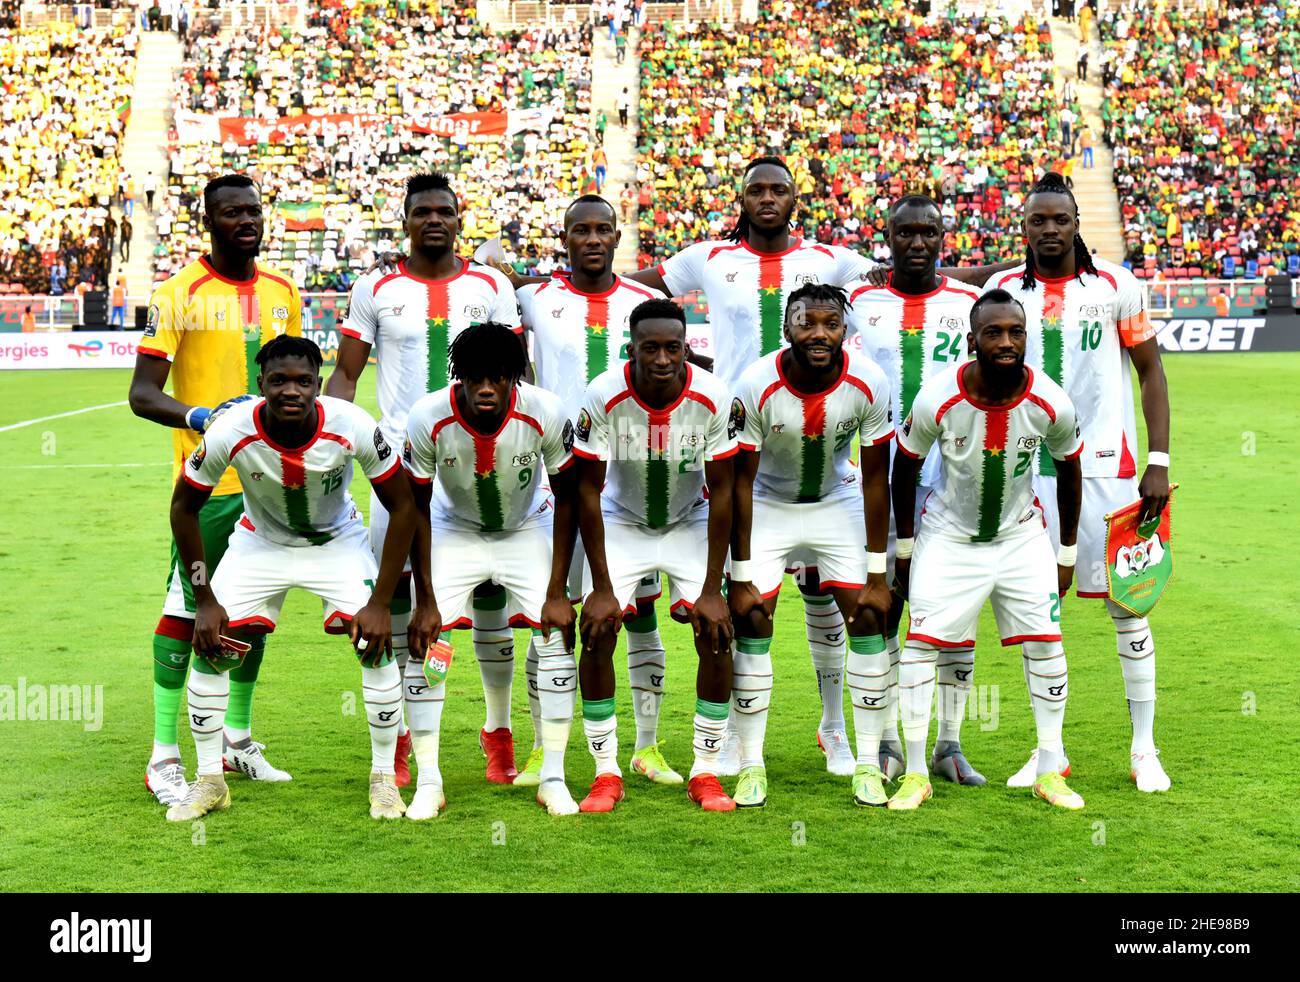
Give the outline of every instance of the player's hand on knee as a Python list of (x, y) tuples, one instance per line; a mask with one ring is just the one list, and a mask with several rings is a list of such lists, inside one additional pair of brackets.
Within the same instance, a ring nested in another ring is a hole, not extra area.
[(870, 574), (866, 584), (857, 592), (855, 609), (850, 612), (846, 622), (852, 624), (856, 623), (866, 615), (874, 615), (882, 625), (886, 620), (891, 603), (891, 593), (885, 583), (883, 574)]
[(442, 625), (440, 613), (435, 602), (421, 604), (417, 603), (413, 611), (407, 631), (407, 639), (409, 650), (423, 659), (434, 642), (440, 634)]
[(552, 632), (560, 632), (567, 645), (571, 642), (576, 618), (573, 606), (565, 595), (548, 596), (541, 610), (540, 628), (544, 640), (549, 641)]
[(214, 600), (198, 603), (196, 610), (192, 644), (194, 652), (205, 659), (216, 658), (222, 650), (221, 637), (228, 629), (228, 617), (224, 608)]
[(702, 639), (707, 650), (716, 655), (730, 646), (732, 633), (731, 616), (728, 604), (719, 591), (701, 593), (690, 613), (690, 619), (696, 640)]
[(592, 591), (584, 603), (580, 625), (580, 632), (584, 648), (590, 648), (609, 631), (616, 633), (621, 623), (623, 613), (612, 590)]
[(349, 630), (349, 634), (360, 661), (365, 667), (378, 667), (385, 655), (391, 652), (391, 617), (387, 605), (381, 604), (372, 599), (353, 616)]
[(908, 596), (910, 573), (910, 558), (895, 558), (894, 587), (893, 592), (905, 601)]
[(733, 580), (730, 584), (728, 594), (728, 603), (733, 621), (748, 621), (755, 612), (763, 612), (763, 598), (753, 583), (748, 581), (739, 582)]

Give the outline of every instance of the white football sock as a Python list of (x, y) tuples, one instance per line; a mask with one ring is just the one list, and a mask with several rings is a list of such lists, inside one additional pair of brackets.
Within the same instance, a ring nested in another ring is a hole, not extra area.
[(822, 715), (819, 728), (826, 732), (845, 729), (843, 701), (845, 658), (845, 622), (833, 597), (801, 595), (804, 601), (805, 624), (811, 659), (815, 670), (822, 707)]
[(959, 743), (961, 728), (972, 686), (974, 646), (958, 648), (946, 648), (940, 653), (937, 668), (938, 699), (937, 704), (937, 740)]
[[(410, 655), (407, 634), (412, 613), (408, 611), (403, 613), (391, 613), (392, 633), (392, 649), (395, 663), (403, 677)], [(400, 738), (408, 732), (404, 712), (398, 715), (397, 735)]]
[(229, 699), (229, 673), (210, 674), (196, 670), (191, 670), (188, 683), (188, 704), (191, 732), (195, 742), (198, 776), (221, 776), (222, 771), (224, 721)]
[(541, 734), (542, 718), (537, 679), (538, 667), (538, 657), (534, 638), (530, 638), (529, 645), (525, 661), (525, 671), (530, 713), (533, 727), (533, 750), (542, 745)]
[(439, 745), (440, 735), (438, 730), (424, 730), (413, 728), (411, 732), (413, 748), (418, 768), (417, 789), (430, 786), (442, 787), (443, 781), (439, 766)]
[(882, 742), (900, 746), (901, 742), (898, 725), (899, 717), (899, 667), (901, 656), (901, 644), (898, 634), (886, 638), (886, 649), (889, 659), (889, 672), (887, 702), (884, 719), (884, 729), (882, 733)]
[(538, 653), (538, 672), (537, 676), (540, 708), (542, 716), (541, 734), (544, 751), (541, 780), (564, 779), (564, 757), (573, 718), (577, 684), (577, 669), (574, 653), (566, 649), (563, 635), (554, 631), (548, 641), (534, 635), (533, 641)]
[(584, 718), (584, 734), (596, 765), (596, 775), (613, 774), (621, 777), (622, 773), (617, 761), (618, 746), (616, 724), (616, 716), (611, 716), (608, 720), (594, 721)]
[(1066, 661), (1061, 641), (1046, 642), (1025, 642), (1022, 647), (1036, 725), (1038, 749), (1037, 773), (1041, 775), (1060, 771), (1064, 765), (1062, 733), (1068, 689), (1068, 679)]
[(648, 632), (626, 630), (628, 671), (636, 729), (636, 751), (657, 743), (657, 730), (663, 696), (663, 686), (666, 673), (666, 654), (658, 628)]
[(496, 609), (479, 609), (476, 605), (472, 613), (473, 623), (472, 640), (481, 675), (486, 709), (484, 730), (488, 732), (511, 728), (511, 692), (514, 664), (514, 639), (504, 607)]
[(1132, 723), (1131, 753), (1152, 753), (1156, 749), (1153, 735), (1156, 692), (1156, 667), (1155, 644), (1147, 619), (1133, 617), (1112, 602), (1107, 601), (1107, 607), (1116, 628), (1116, 641)]
[(884, 650), (870, 654), (855, 652), (850, 649), (847, 655), (847, 675), (853, 712), (858, 765), (879, 766), (879, 747), (885, 723), (886, 703), (888, 696), (890, 668), (888, 651)]
[(180, 759), (180, 749), (178, 744), (162, 744), (155, 741), (153, 745), (153, 750), (150, 759), (150, 764), (155, 765), (164, 760)]
[(398, 720), (402, 711), (402, 679), (396, 664), (391, 661), (378, 668), (362, 667), (362, 679), (363, 695), (369, 727), (372, 755), (372, 771), (390, 775), (395, 773), (395, 756)]
[(763, 748), (773, 682), (770, 652), (771, 638), (759, 639), (741, 638), (736, 640), (733, 652), (733, 686), (732, 705), (735, 710), (735, 723), (741, 746), (741, 768), (764, 765)]
[(906, 748), (906, 772), (928, 775), (928, 764), (925, 753), (935, 686), (938, 651), (934, 646), (909, 639), (904, 647), (900, 661), (899, 690), (900, 697), (899, 708)]
[[(413, 748), (419, 770), (418, 784), (435, 784), (441, 786), (442, 780), (438, 767), (438, 743), (446, 689), (445, 681), (436, 687), (430, 687), (423, 673), (423, 662), (413, 656), (408, 662), (403, 681), (406, 711), (408, 715)], [(421, 758), (421, 737), (425, 740), (424, 759)]]
[(694, 761), (688, 777), (693, 778), (700, 774), (717, 774), (718, 758), (725, 740), (727, 723), (726, 719), (716, 720), (708, 718), (697, 712), (694, 717)]

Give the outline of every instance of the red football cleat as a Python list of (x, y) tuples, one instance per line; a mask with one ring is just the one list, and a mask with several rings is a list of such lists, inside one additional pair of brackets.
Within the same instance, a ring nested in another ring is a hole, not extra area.
[(412, 742), (409, 730), (408, 732), (400, 736), (397, 741), (395, 755), (396, 786), (400, 788), (410, 784), (411, 777), (409, 761), (412, 751)]
[(688, 782), (688, 797), (707, 811), (729, 812), (735, 810), (736, 805), (733, 799), (726, 793), (715, 775), (709, 774), (699, 774)]
[(485, 774), (488, 783), (512, 784), (518, 773), (514, 761), (513, 735), (509, 728), (500, 728), (490, 732), (481, 729), (479, 737), (480, 746), (487, 759)]
[(613, 811), (617, 803), (624, 798), (623, 780), (618, 776), (613, 774), (603, 774), (597, 776), (591, 787), (590, 792), (579, 805), (579, 811), (586, 813), (605, 813)]

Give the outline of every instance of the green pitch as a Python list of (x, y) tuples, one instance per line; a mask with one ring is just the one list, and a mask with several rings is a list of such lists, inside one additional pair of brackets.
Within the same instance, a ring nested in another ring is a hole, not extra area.
[[(150, 638), (161, 604), (168, 555), (169, 435), (120, 406), (0, 432), (5, 538), (0, 548), (0, 685), (102, 685), (103, 723), (0, 720), (0, 881), (6, 890), (834, 890), (1275, 891), (1300, 889), (1293, 845), (1300, 816), (1292, 757), (1300, 721), (1296, 621), (1300, 594), (1291, 547), (1299, 473), (1295, 407), (1300, 355), (1216, 355), (1167, 358), (1175, 417), (1173, 475), (1181, 484), (1174, 521), (1178, 573), (1153, 618), (1158, 647), (1159, 706), (1155, 733), (1174, 786), (1168, 795), (1142, 796), (1128, 779), (1128, 720), (1110, 622), (1097, 602), (1068, 601), (1063, 625), (1072, 678), (1065, 741), (1086, 811), (1064, 815), (1003, 784), (1035, 742), (1017, 649), (1002, 650), (986, 611), (970, 705), (984, 717), (967, 721), (962, 739), (968, 758), (991, 779), (983, 790), (936, 783), (936, 797), (913, 815), (854, 808), (847, 780), (828, 776), (814, 741), (819, 706), (796, 592), (788, 586), (778, 610), (775, 689), (768, 741), (769, 807), (758, 812), (702, 815), (679, 788), (656, 788), (629, 775), (627, 799), (614, 815), (551, 819), (526, 790), (485, 785), (475, 735), (483, 720), (482, 692), (466, 634), (451, 676), (441, 744), (449, 811), (435, 822), (376, 824), (367, 814), (368, 741), (357, 666), (345, 643), (321, 634), (319, 603), (303, 594), (291, 597), (269, 646), (255, 705), (254, 734), (295, 778), (291, 785), (256, 785), (232, 776), (233, 809), (193, 827), (169, 825), (141, 782), (151, 738)], [(125, 371), (5, 372), (0, 390), (0, 426), (125, 398)], [(687, 629), (670, 622), (660, 613), (670, 658), (662, 729), (669, 761), (684, 772), (690, 765), (694, 659)], [(570, 788), (580, 799), (593, 771), (578, 731), (570, 748)], [(634, 742), (624, 663), (618, 703), (623, 765)], [(513, 718), (523, 760), (530, 730), (520, 665)], [(193, 775), (193, 743), (183, 729), (181, 749)], [(372, 371), (362, 402), (374, 410)], [(360, 477), (353, 485), (365, 506), (368, 488)]]

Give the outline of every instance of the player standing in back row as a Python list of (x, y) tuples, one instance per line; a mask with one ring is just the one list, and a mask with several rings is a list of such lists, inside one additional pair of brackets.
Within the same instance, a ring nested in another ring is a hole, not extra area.
[[(228, 174), (208, 182), (203, 193), (203, 225), (209, 235), (209, 252), (159, 285), (154, 292), (131, 383), (129, 401), (135, 415), (175, 429), (173, 478), (178, 478), (186, 460), (200, 445), (201, 437), (221, 410), (256, 393), (256, 356), (264, 343), (281, 334), (301, 334), (301, 300), (297, 288), (278, 270), (256, 262), (265, 229), (258, 187), (244, 175)], [(177, 739), (177, 718), (191, 654), (195, 608), (193, 586), (200, 573), (207, 579), (217, 567), (244, 508), (241, 485), (233, 468), (222, 474), (199, 516), (207, 570), (188, 570), (181, 564), (174, 540), (166, 601), (153, 638), (154, 684), (154, 743), (144, 782), (160, 803), (173, 807), (189, 792)], [(226, 771), (241, 771), (254, 780), (289, 781), (291, 775), (272, 766), (251, 737), (252, 700), (264, 651), (264, 638), (256, 637), (241, 666), (231, 672), (223, 764)], [(162, 391), (171, 376), (173, 395)]]
[[(1077, 203), (1059, 174), (1049, 173), (1033, 187), (1025, 201), (1024, 230), (1028, 248), (1025, 263), (993, 279), (1026, 307), (1029, 335), (1026, 361), (1061, 385), (1074, 403), (1087, 447), (1083, 460), (1083, 501), (1079, 527), (1078, 596), (1105, 599), (1113, 623), (1131, 718), (1130, 773), (1142, 792), (1167, 791), (1171, 783), (1159, 760), (1153, 736), (1155, 700), (1155, 644), (1147, 619), (1134, 617), (1108, 599), (1105, 515), (1141, 497), (1144, 519), (1159, 516), (1168, 501), (1170, 413), (1167, 384), (1154, 331), (1145, 308), (1145, 292), (1129, 270), (1091, 255), (1080, 234)], [(1025, 463), (1038, 468), (1036, 488), (1054, 538), (1059, 532), (1054, 502), (1055, 471), (1047, 454)], [(1147, 465), (1139, 485), (1135, 455), (1138, 450), (1130, 366), (1137, 368), (1148, 439)], [(1013, 787), (1031, 784), (1035, 765), (1033, 757), (1007, 783)]]
[[(460, 219), (460, 203), (445, 175), (422, 173), (407, 180), (404, 212), (411, 253), (392, 274), (375, 269), (362, 276), (352, 288), (336, 369), (326, 384), (325, 394), (351, 401), (372, 350), (378, 365), (378, 400), (385, 437), (396, 446), (405, 442), (407, 414), (418, 398), (448, 386), (448, 352), (451, 344), (463, 330), (486, 321), (503, 323), (522, 333), (514, 290), (500, 271), (470, 263), (455, 253)], [(509, 784), (516, 775), (510, 719), (510, 699), (514, 664), (513, 635), (503, 616), (504, 592), (487, 584), (476, 593), (473, 605), (473, 637), (484, 689), (487, 716), (479, 741), (487, 756), (487, 780)], [(394, 599), (394, 641), (396, 657), (407, 677), (403, 690), (408, 706), (433, 699), (420, 671), (421, 657), (409, 666), (405, 638), (411, 607), (408, 575)], [(372, 503), (370, 530), (372, 546), (378, 560), (387, 525), (387, 516), (380, 502)], [(401, 725), (396, 764), (399, 787), (408, 783), (411, 737)]]
[[(642, 302), (665, 295), (613, 273), (613, 262), (621, 235), (612, 205), (597, 195), (583, 195), (566, 209), (561, 240), (568, 254), (570, 273), (557, 273), (544, 282), (520, 286), (517, 291), (523, 325), (530, 338), (537, 385), (560, 396), (568, 419), (577, 420), (589, 382), (627, 358), (630, 312)], [(637, 737), (629, 768), (657, 783), (680, 784), (683, 778), (668, 765), (659, 747), (657, 731), (666, 673), (666, 657), (653, 604), (662, 592), (658, 576), (652, 576), (637, 586), (635, 614), (622, 621), (627, 637), (627, 659)], [(539, 709), (536, 681), (537, 655), (530, 645), (526, 667), (536, 735)], [(533, 752), (515, 784), (535, 784), (542, 759), (537, 735)], [(577, 551), (570, 579), (570, 596), (576, 601), (582, 596), (584, 559)]]

